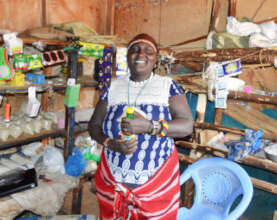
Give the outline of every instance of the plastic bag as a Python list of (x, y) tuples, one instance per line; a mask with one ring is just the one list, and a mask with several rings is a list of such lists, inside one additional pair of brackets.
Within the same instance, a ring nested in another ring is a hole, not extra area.
[(258, 33), (261, 32), (260, 26), (251, 22), (239, 22), (235, 17), (231, 16), (230, 16), (228, 17), (227, 18), (227, 24), (226, 29), (228, 33), (239, 36), (248, 36), (254, 33)]
[(42, 143), (40, 142), (33, 142), (27, 145), (22, 146), (22, 153), (25, 155), (30, 157), (38, 155), (40, 152), (40, 148), (42, 147)]
[(62, 153), (56, 148), (48, 145), (44, 148), (43, 155), (43, 165), (47, 167), (47, 171), (50, 172), (60, 172), (63, 174), (65, 173), (64, 166), (64, 159)]
[(276, 40), (272, 40), (266, 37), (264, 34), (260, 33), (255, 33), (257, 34), (252, 34), (250, 37), (249, 42), (249, 46), (250, 48), (257, 47), (272, 47), (277, 46), (277, 38)]
[(274, 21), (269, 21), (271, 22), (266, 22), (259, 25), (261, 29), (263, 34), (270, 40), (276, 41), (277, 35), (277, 26)]

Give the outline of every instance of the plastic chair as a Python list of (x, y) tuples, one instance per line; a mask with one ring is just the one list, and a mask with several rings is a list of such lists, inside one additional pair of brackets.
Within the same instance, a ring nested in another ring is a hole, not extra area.
[[(252, 199), (253, 193), (253, 186), (248, 174), (247, 174), (245, 170), (236, 163), (227, 159), (216, 157), (211, 157), (198, 160), (186, 169), (180, 176), (180, 185), (184, 184), (188, 179), (192, 178), (195, 185), (195, 195), (194, 202), (191, 208), (181, 207), (178, 212), (178, 220), (186, 220), (184, 219), (193, 220), (235, 220), (239, 218), (247, 208)], [(242, 197), (238, 204), (234, 207), (232, 205), (234, 202), (241, 194)], [(231, 206), (233, 208), (232, 209), (230, 213)]]

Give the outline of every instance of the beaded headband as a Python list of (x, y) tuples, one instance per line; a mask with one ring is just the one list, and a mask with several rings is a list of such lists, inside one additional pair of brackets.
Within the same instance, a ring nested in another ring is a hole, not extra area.
[(148, 40), (144, 39), (138, 39), (133, 41), (128, 45), (128, 49), (127, 47), (128, 51), (134, 44), (142, 42), (145, 43), (149, 44), (155, 51), (156, 53), (157, 51), (157, 46), (156, 48), (155, 44)]

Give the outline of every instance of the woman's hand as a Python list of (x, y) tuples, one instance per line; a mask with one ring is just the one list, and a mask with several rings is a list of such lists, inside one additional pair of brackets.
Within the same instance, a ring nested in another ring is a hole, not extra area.
[(130, 154), (134, 153), (137, 149), (138, 143), (137, 136), (135, 136), (129, 140), (124, 140), (123, 136), (119, 136), (114, 139), (110, 140), (108, 144), (109, 144), (108, 146), (111, 150), (124, 154)]
[(134, 119), (130, 119), (125, 117), (122, 118), (121, 123), (121, 128), (122, 132), (124, 135), (139, 134), (144, 133), (148, 133), (151, 131), (152, 127), (152, 123), (140, 114), (135, 111), (134, 114)]

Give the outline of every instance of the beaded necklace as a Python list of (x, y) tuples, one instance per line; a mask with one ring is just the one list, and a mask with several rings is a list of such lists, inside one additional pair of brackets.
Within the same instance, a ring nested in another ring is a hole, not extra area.
[[(153, 73), (151, 73), (151, 74), (146, 81), (142, 87), (139, 91), (135, 98), (134, 105), (132, 106), (136, 106), (136, 103), (138, 99), (142, 92), (149, 82), (153, 75)], [(131, 106), (130, 101), (130, 81), (131, 81), (129, 77), (128, 82), (128, 106)]]

